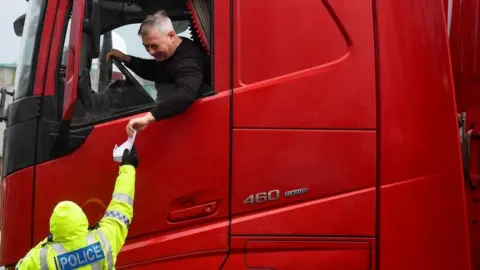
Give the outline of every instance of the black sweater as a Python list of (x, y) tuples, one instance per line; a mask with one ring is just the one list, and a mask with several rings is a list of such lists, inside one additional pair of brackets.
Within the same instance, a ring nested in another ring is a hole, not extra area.
[(197, 45), (187, 38), (181, 37), (182, 41), (170, 58), (164, 61), (160, 62), (153, 59), (144, 59), (131, 56), (131, 61), (124, 64), (142, 78), (157, 83), (174, 83), (174, 90), (166, 99), (158, 102), (151, 112), (154, 117), (157, 121), (175, 116), (183, 112), (195, 101), (203, 81), (208, 82), (209, 78), (209, 70), (207, 64), (206, 57)]

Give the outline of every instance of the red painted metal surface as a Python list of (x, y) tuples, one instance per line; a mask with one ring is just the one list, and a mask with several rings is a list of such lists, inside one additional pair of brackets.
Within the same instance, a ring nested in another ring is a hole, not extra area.
[(72, 21), (69, 40), (70, 42), (68, 48), (68, 57), (65, 81), (64, 98), (62, 117), (62, 120), (72, 120), (74, 109), (74, 105), (77, 99), (77, 92), (79, 77), (79, 72), (81, 56), (82, 35), (84, 20), (85, 0), (77, 0), (73, 2), (72, 13)]
[[(221, 94), (200, 100), (183, 115), (153, 124), (137, 136), (136, 144), (141, 160), (138, 169), (134, 219), (127, 243), (119, 256), (118, 267), (126, 269), (217, 269), (227, 257), (224, 269), (284, 268), (301, 267), (340, 269), (470, 269), (468, 230), (466, 204), (468, 199), (471, 221), (478, 220), (478, 196), (474, 191), (465, 195), (461, 164), (452, 73), (455, 77), (458, 110), (474, 106), (477, 65), (476, 28), (477, 0), (455, 1), (452, 18), (451, 51), (452, 61), (450, 65), (445, 23), (447, 11), (443, 1), (425, 0), (390, 0), (374, 1), (364, 0), (342, 1), (320, 1), (306, 0), (294, 3), (271, 1), (235, 0), (234, 33), (230, 33), (230, 1), (215, 1), (214, 34), (215, 89)], [(80, 204), (92, 223), (101, 218), (110, 198), (118, 168), (111, 155), (112, 147), (125, 141), (126, 118), (97, 125), (82, 146), (71, 155), (36, 166), (34, 195), (32, 191), (33, 170), (29, 168), (7, 177), (2, 184), (2, 199), (25, 194), (28, 198), (2, 205), (2, 214), (12, 216), (31, 212), (34, 197), (34, 241), (38, 241), (47, 235), (49, 214), (58, 201), (68, 199)], [(30, 244), (30, 223), (7, 222), (2, 216), (2, 243), (14, 248), (2, 248), (2, 263), (11, 263), (23, 255), (29, 247), (16, 248), (19, 241)], [(277, 200), (254, 205), (243, 204), (247, 196), (278, 189), (282, 196)], [(230, 139), (230, 60), (231, 52), (234, 58), (234, 131)], [(375, 85), (374, 25), (378, 25), (379, 85)], [(47, 88), (37, 93), (53, 94), (55, 64), (48, 64)], [(53, 30), (52, 48), (61, 48), (61, 20)], [(284, 198), (285, 191), (308, 187), (308, 194)], [(477, 246), (479, 233), (471, 224), (472, 251)], [(230, 34), (234, 35), (234, 51), (230, 52)], [(372, 8), (376, 8), (378, 22), (374, 21)], [(51, 56), (56, 59), (60, 52), (52, 52)], [(232, 169), (229, 165), (230, 154), (233, 160)]]
[(50, 96), (54, 95), (57, 82), (57, 77), (58, 73), (57, 66), (60, 60), (59, 59), (62, 55), (63, 51), (56, 48), (63, 48), (63, 37), (64, 25), (66, 18), (65, 14), (68, 9), (68, 1), (63, 1), (63, 0), (58, 3), (58, 7), (56, 11), (55, 16), (50, 17), (56, 17), (54, 26), (52, 25), (46, 25), (49, 27), (54, 28), (52, 38), (51, 45), (53, 49), (49, 49), (49, 60), (45, 66), (47, 67), (46, 74), (46, 82), (44, 92), (44, 96)]
[(33, 168), (30, 167), (12, 174), (1, 180), (0, 204), (1, 208), (0, 222), (1, 242), (0, 265), (12, 264), (17, 261), (25, 255), (31, 247), (32, 215), (33, 185), (33, 181), (34, 177)]
[(440, 1), (416, 0), (400, 1), (377, 1), (379, 41), (380, 89), (380, 183), (382, 187), (380, 195), (380, 269), (469, 269), (469, 254), (464, 186), (461, 170), (460, 147), (457, 121), (448, 55), (446, 33), (444, 25), (443, 8)]
[[(375, 206), (373, 190), (365, 191), (375, 186), (375, 131), (346, 131), (292, 130), (235, 130), (233, 151), (232, 216), (248, 214), (255, 211), (255, 218), (246, 217), (246, 223), (234, 224), (231, 231), (235, 234), (269, 233), (282, 234), (298, 233), (303, 234), (333, 234), (374, 235)], [(244, 204), (249, 195), (279, 189), (279, 199), (257, 204)], [(308, 187), (308, 193), (286, 198), (285, 192)], [(295, 204), (295, 206), (284, 209), (273, 215), (263, 211), (275, 207)], [(338, 212), (343, 219), (348, 219), (344, 226), (336, 222), (340, 221), (334, 217)], [(307, 223), (287, 222), (293, 217), (300, 220), (309, 219)], [(323, 213), (315, 218), (311, 218), (311, 212)], [(301, 206), (301, 201), (316, 200)], [(269, 224), (276, 224), (273, 226), (265, 226)], [(357, 190), (361, 193), (352, 192)], [(352, 226), (346, 224), (357, 224)]]
[[(140, 237), (127, 242), (127, 244), (123, 247), (116, 265), (128, 267), (133, 266), (148, 265), (152, 264), (169, 262), (169, 264), (173, 264), (177, 267), (185, 264), (184, 260), (190, 257), (198, 257), (200, 252), (202, 256), (209, 256), (214, 253), (216, 258), (223, 253), (223, 260), (227, 254), (227, 250), (228, 220), (210, 224), (202, 224), (193, 228), (188, 228), (175, 232), (169, 232), (157, 235), (149, 235), (144, 237)], [(221, 263), (221, 261), (217, 263), (217, 270)], [(176, 261), (176, 264), (169, 261)]]
[[(236, 127), (285, 128), (375, 128), (375, 103), (374, 58), (371, 1), (367, 0), (343, 1), (322, 1), (312, 0), (279, 2), (272, 0), (259, 1), (253, 0), (236, 0), (235, 35), (235, 70), (234, 123)], [(273, 42), (258, 42), (259, 37)], [(346, 33), (342, 34), (344, 28)]]
[[(388, 184), (446, 171), (454, 171), (460, 173), (460, 154), (457, 116), (455, 108), (446, 40), (440, 5), (427, 5), (427, 1), (409, 1), (398, 3), (387, 1), (378, 3), (379, 16), (380, 86), (381, 133), (382, 139), (381, 149), (384, 154), (382, 158), (382, 184)], [(406, 14), (411, 12), (407, 10), (418, 7), (418, 11), (409, 14), (419, 21), (407, 19)], [(398, 34), (392, 35), (392, 27)]]
[(342, 238), (328, 237), (304, 237), (272, 236), (268, 237), (256, 236), (243, 236), (239, 237), (232, 237), (231, 244), (231, 253), (222, 269), (226, 270), (237, 269), (327, 269), (332, 270), (355, 269), (374, 269), (373, 254), (375, 250), (375, 238), (369, 238), (343, 237)]
[(352, 235), (373, 236), (375, 233), (375, 214), (374, 210), (375, 196), (374, 189), (372, 188), (327, 198), (300, 203), (289, 206), (264, 211), (234, 218), (232, 221), (232, 234), (277, 235)]
[(43, 26), (40, 43), (38, 51), (33, 53), (38, 54), (37, 63), (34, 80), (33, 95), (39, 96), (43, 94), (45, 89), (45, 81), (47, 70), (47, 66), (49, 62), (50, 58), (50, 45), (51, 41), (54, 22), (56, 15), (58, 11), (58, 0), (52, 1), (47, 1), (47, 8), (43, 22)]
[[(452, 174), (436, 174), (382, 187), (381, 196), (380, 220), (381, 224), (380, 239), (380, 269), (453, 269), (470, 269), (470, 262), (465, 213), (463, 200), (459, 200), (462, 189), (461, 182), (451, 180), (459, 177)], [(399, 256), (406, 259), (398, 260)]]
[[(479, 15), (480, 4), (478, 0), (467, 0), (465, 1), (453, 0), (452, 21), (450, 40), (450, 47), (452, 62), (452, 66), (455, 82), (455, 87), (457, 107), (457, 112), (466, 112), (465, 130), (469, 131), (473, 120), (480, 124), (480, 110), (478, 100), (480, 99), (479, 74), (478, 64), (480, 59), (479, 49), (478, 30), (480, 26)], [(468, 184), (465, 184), (466, 194), (467, 199), (470, 240), (470, 245), (471, 249), (470, 253), (472, 270), (480, 268), (480, 258), (478, 255), (480, 252), (480, 194), (478, 189), (472, 190)], [(480, 149), (477, 141), (473, 139), (471, 147), (471, 158), (467, 161), (470, 165), (470, 175), (478, 174), (478, 153)], [(472, 178), (474, 184), (478, 184), (478, 179)]]
[[(31, 247), (32, 223), (32, 209), (34, 172), (34, 168), (30, 167), (17, 172), (8, 176), (2, 180), (1, 189), (1, 215), (0, 230), (1, 234), (0, 265), (13, 264), (25, 255)], [(50, 63), (50, 49), (52, 33), (56, 15), (58, 16), (59, 0), (47, 1), (46, 13), (44, 18), (40, 44), (37, 52), (38, 56), (34, 79), (33, 95), (40, 95), (45, 94), (45, 79), (47, 71), (47, 64)]]
[(116, 269), (129, 269), (150, 270), (163, 269), (174, 270), (197, 269), (219, 269), (224, 260), (226, 255), (226, 251), (213, 251), (209, 252), (203, 252), (191, 254), (186, 255), (167, 259), (152, 261), (148, 261), (144, 263), (132, 265), (116, 267)]
[(370, 270), (371, 248), (368, 242), (325, 241), (317, 241), (314, 239), (305, 238), (296, 240), (249, 240), (246, 244), (245, 264), (249, 268), (291, 269), (292, 270), (298, 269), (319, 268), (325, 270), (356, 269), (361, 270)]
[(479, 107), (478, 101), (480, 98), (480, 36), (478, 32), (480, 25), (480, 2), (477, 0), (468, 0), (462, 1), (458, 0), (454, 0), (452, 22), (452, 26), (450, 42), (452, 58), (453, 70), (455, 78), (455, 84), (457, 104), (459, 111), (466, 111), (470, 109), (475, 109)]
[(213, 32), (213, 40), (214, 46), (211, 48), (215, 50), (213, 54), (214, 68), (214, 82), (213, 89), (219, 92), (231, 90), (230, 83), (231, 62), (230, 59), (231, 52), (230, 47), (231, 46), (230, 39), (230, 1), (215, 1), (213, 19), (214, 23)]
[[(177, 236), (181, 230), (215, 221), (226, 221), (228, 217), (228, 177), (229, 99), (228, 92), (201, 100), (181, 116), (152, 124), (147, 130), (138, 134), (135, 142), (140, 159), (137, 175), (134, 221), (129, 232), (129, 238), (147, 235), (156, 236), (163, 242), (155, 250), (148, 245), (135, 249), (135, 254), (151, 255), (150, 260), (168, 255), (172, 256), (202, 251), (227, 249), (227, 227), (209, 230), (199, 235), (200, 242), (195, 242), (196, 247), (185, 244), (185, 238)], [(51, 211), (58, 201), (67, 199), (72, 200), (83, 206), (91, 223), (97, 221), (103, 214), (110, 199), (119, 165), (113, 161), (112, 150), (115, 144), (121, 144), (126, 138), (125, 129), (128, 119), (121, 119), (96, 126), (82, 146), (74, 153), (66, 157), (37, 166), (35, 197), (35, 221), (34, 236), (36, 241), (45, 237), (48, 231), (48, 222)], [(167, 220), (170, 213), (215, 201), (217, 208), (206, 216), (192, 216), (188, 219), (176, 222)], [(125, 258), (128, 263), (134, 262), (139, 255)], [(61, 190), (62, 192), (51, 192), (51, 190)], [(152, 245), (157, 242), (153, 240)]]
[(449, 0), (443, 0), (443, 6), (445, 14), (449, 13), (448, 12), (448, 4)]
[[(238, 85), (247, 85), (271, 79), (274, 80), (279, 77), (311, 68), (330, 64), (339, 60), (347, 54), (349, 49), (346, 38), (339, 29), (335, 21), (322, 1), (307, 0), (298, 2), (285, 2), (280, 5), (274, 0), (265, 0), (260, 3), (254, 0), (236, 0), (235, 12), (237, 24), (235, 24), (236, 50)], [(320, 34), (320, 30), (322, 35), (330, 37), (320, 44), (306, 40), (299, 42), (298, 37), (307, 37), (312, 34)], [(274, 40), (278, 37), (279, 31), (286, 33), (292, 33), (292, 35), (286, 35), (282, 42), (266, 42), (258, 43), (257, 37), (261, 35), (266, 40)], [(292, 44), (296, 44), (296, 49), (292, 51)], [(291, 20), (297, 20), (297, 24), (293, 24)], [(306, 53), (310, 57), (301, 57)], [(252, 66), (257, 67), (252, 70)], [(284, 19), (288, 16), (289, 20)], [(286, 57), (278, 57), (280, 55)]]

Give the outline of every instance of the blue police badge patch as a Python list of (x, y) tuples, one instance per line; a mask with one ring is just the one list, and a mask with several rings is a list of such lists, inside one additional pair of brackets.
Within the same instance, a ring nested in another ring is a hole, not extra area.
[(100, 242), (95, 243), (73, 251), (57, 256), (58, 261), (60, 265), (60, 269), (65, 270), (71, 270), (103, 260), (105, 257)]

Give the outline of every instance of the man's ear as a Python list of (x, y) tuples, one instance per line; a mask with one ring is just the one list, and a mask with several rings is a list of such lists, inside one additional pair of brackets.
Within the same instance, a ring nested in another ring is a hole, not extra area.
[(175, 31), (169, 31), (167, 35), (170, 39), (174, 39), (176, 35)]

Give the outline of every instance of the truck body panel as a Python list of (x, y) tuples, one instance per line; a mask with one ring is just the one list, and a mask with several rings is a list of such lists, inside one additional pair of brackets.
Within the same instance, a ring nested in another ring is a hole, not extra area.
[[(29, 0), (32, 7), (44, 5), (45, 14), (39, 14), (40, 33), (29, 27), (23, 40), (34, 40), (39, 53), (22, 59), (30, 68), (18, 72), (30, 85), (16, 83), (19, 90), (8, 110), (3, 176), (1, 188), (2, 240), (0, 264), (11, 266), (48, 233), (48, 220), (54, 207), (60, 200), (73, 200), (83, 208), (92, 225), (102, 217), (110, 198), (118, 167), (112, 159), (112, 147), (125, 141), (125, 127), (129, 120), (150, 110), (157, 100), (146, 91), (146, 84), (133, 81), (122, 73), (109, 77), (106, 89), (94, 88), (89, 77), (92, 59), (98, 59), (102, 76), (109, 73), (102, 59), (110, 31), (141, 22), (146, 15), (164, 7), (177, 25), (187, 22), (191, 30), (191, 39), (211, 57), (211, 92), (201, 96), (181, 115), (154, 123), (138, 134), (135, 144), (140, 157), (137, 178), (134, 218), (127, 241), (118, 258), (117, 269), (191, 269), (302, 269), (306, 268), (347, 269), (475, 269), (477, 265), (478, 235), (475, 223), (479, 200), (465, 181), (457, 112), (466, 112), (468, 125), (478, 118), (474, 111), (480, 107), (475, 99), (478, 50), (478, 0), (307, 0), (290, 2), (242, 0), (190, 0), (134, 1), (126, 7), (122, 1), (83, 0), (72, 3), (67, 0)], [(136, 95), (121, 97), (128, 105), (102, 109), (90, 109), (84, 95), (111, 93), (116, 89)], [(159, 85), (159, 95), (168, 89), (167, 85)], [(34, 13), (27, 13), (26, 26)], [(16, 225), (21, 216), (27, 222)]]

